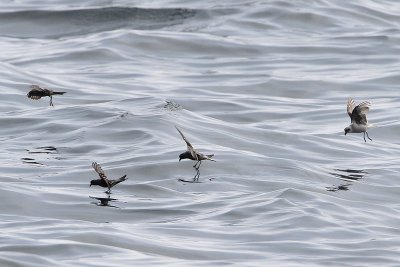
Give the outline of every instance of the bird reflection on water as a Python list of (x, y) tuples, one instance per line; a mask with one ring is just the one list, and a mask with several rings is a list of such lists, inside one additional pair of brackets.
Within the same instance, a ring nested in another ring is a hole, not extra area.
[(91, 204), (93, 204), (97, 206), (104, 206), (109, 207), (120, 208), (114, 205), (110, 205), (110, 202), (113, 202), (117, 200), (117, 199), (109, 197), (111, 196), (109, 195), (106, 197), (98, 197), (88, 196), (92, 199), (98, 200), (100, 202), (91, 202)]
[(341, 191), (339, 190), (345, 191), (349, 190), (349, 186), (350, 186), (356, 181), (361, 179), (367, 174), (369, 174), (367, 172), (363, 170), (347, 169), (334, 169), (335, 172), (329, 173), (331, 174), (339, 179), (342, 182), (338, 185), (334, 185), (329, 187), (326, 187), (327, 191), (333, 191), (331, 192)]

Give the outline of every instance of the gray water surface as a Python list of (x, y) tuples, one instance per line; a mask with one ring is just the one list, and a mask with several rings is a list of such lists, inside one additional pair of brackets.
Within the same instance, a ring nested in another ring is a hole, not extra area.
[[(0, 266), (400, 266), (400, 166), (399, 152), (400, 66), (400, 3), (385, 0), (325, 1), (184, 1), (178, 0), (158, 1), (51, 1), (7, 1), (1, 4), (0, 21), (1, 125), (0, 178)], [(344, 135), (343, 129), (350, 123), (345, 104), (350, 96), (357, 102), (367, 100), (371, 102), (369, 135), (373, 140), (365, 143), (361, 134)], [(199, 183), (187, 183), (179, 180), (191, 180), (195, 174), (192, 161), (178, 161), (178, 155), (187, 148), (173, 125), (180, 127), (194, 147), (205, 153), (214, 153), (216, 162), (203, 162)], [(90, 165), (94, 160), (100, 164), (111, 179), (127, 174), (129, 179), (113, 188), (109, 201), (104, 188), (89, 186), (90, 180), (99, 178)], [(67, 93), (53, 98), (54, 108), (49, 106), (49, 99), (31, 100), (25, 97), (32, 83)]]

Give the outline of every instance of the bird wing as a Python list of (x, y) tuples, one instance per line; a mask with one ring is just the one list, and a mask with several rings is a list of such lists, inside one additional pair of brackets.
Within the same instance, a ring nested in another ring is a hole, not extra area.
[(39, 94), (44, 90), (37, 85), (30, 85), (30, 89), (32, 89), (28, 92), (27, 97), (28, 97), (34, 100), (37, 100), (41, 98), (42, 96)]
[(191, 144), (186, 138), (184, 135), (176, 125), (175, 127), (180, 134), (184, 141), (186, 142), (187, 146), (187, 152), (188, 150), (191, 154), (194, 159), (198, 160), (197, 152), (196, 152)]
[(42, 97), (49, 96), (51, 97), (54, 93), (52, 90), (48, 89), (41, 88), (40, 86), (36, 85), (30, 85), (30, 92), (26, 95), (30, 98), (36, 100), (40, 99)]
[[(44, 95), (49, 96), (53, 94), (54, 94), (53, 90), (42, 88), (38, 85), (30, 85), (31, 92), (32, 91), (43, 92)], [(66, 92), (61, 92), (64, 93)]]
[(352, 113), (354, 109), (355, 103), (353, 99), (351, 98), (349, 98), (347, 102), (347, 112), (350, 118), (352, 118)]
[(92, 166), (97, 173), (98, 173), (100, 178), (106, 183), (109, 188), (110, 188), (110, 184), (108, 179), (101, 167), (98, 163), (94, 162), (93, 161)]
[(39, 90), (39, 91), (43, 89), (39, 86), (37, 85), (30, 85), (30, 89), (33, 90)]
[(351, 120), (352, 124), (354, 122), (358, 124), (362, 124), (367, 125), (368, 122), (366, 116), (370, 109), (370, 103), (366, 101), (365, 101), (356, 106), (353, 110), (351, 116)]

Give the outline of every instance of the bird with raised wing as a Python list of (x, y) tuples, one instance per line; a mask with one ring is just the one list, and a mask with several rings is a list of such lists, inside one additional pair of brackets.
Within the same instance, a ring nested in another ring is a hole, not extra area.
[(90, 185), (90, 186), (95, 185), (97, 185), (102, 187), (106, 187), (109, 189), (105, 192), (107, 193), (110, 193), (112, 187), (128, 179), (126, 174), (118, 179), (114, 180), (112, 180), (108, 179), (101, 167), (98, 163), (94, 162), (92, 164), (93, 169), (97, 172), (100, 178), (101, 179), (91, 180)]
[(195, 168), (197, 172), (195, 177), (195, 180), (199, 178), (200, 172), (199, 174), (199, 169), (202, 161), (205, 160), (213, 161), (215, 162), (216, 161), (211, 158), (215, 155), (211, 154), (207, 155), (197, 152), (181, 131), (176, 125), (175, 127), (180, 134), (182, 138), (185, 142), (187, 145), (187, 150), (179, 155), (179, 162), (183, 159), (188, 159), (196, 161), (196, 163), (193, 167)]
[(37, 100), (43, 97), (47, 97), (46, 96), (50, 97), (50, 106), (54, 106), (52, 100), (52, 96), (55, 95), (62, 95), (66, 93), (67, 92), (57, 92), (49, 89), (41, 88), (40, 86), (36, 85), (31, 85), (30, 88), (31, 90), (28, 92), (27, 97), (34, 100)]
[(356, 106), (355, 107), (355, 103), (353, 99), (349, 98), (347, 102), (347, 112), (351, 119), (351, 124), (347, 127), (344, 129), (345, 135), (348, 133), (363, 133), (364, 135), (364, 140), (366, 143), (365, 135), (367, 135), (367, 138), (372, 141), (372, 140), (369, 136), (367, 131), (369, 126), (371, 126), (368, 122), (366, 115), (369, 112), (370, 108), (370, 103), (366, 101), (362, 102)]

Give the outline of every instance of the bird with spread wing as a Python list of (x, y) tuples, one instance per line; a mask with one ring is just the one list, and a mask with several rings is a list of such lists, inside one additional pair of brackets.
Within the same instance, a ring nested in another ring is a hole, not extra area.
[(347, 127), (344, 129), (345, 133), (345, 135), (348, 133), (363, 133), (364, 135), (364, 140), (366, 143), (365, 135), (367, 135), (367, 138), (372, 141), (372, 140), (369, 136), (367, 131), (369, 126), (371, 126), (368, 122), (366, 115), (369, 112), (370, 108), (370, 103), (366, 101), (362, 102), (356, 106), (354, 100), (350, 98), (347, 102), (347, 112), (351, 119), (351, 124)]
[(90, 186), (95, 185), (97, 185), (102, 187), (106, 187), (109, 189), (105, 192), (110, 193), (112, 187), (128, 179), (125, 175), (118, 179), (114, 180), (108, 179), (101, 167), (97, 162), (93, 162), (92, 165), (93, 169), (97, 172), (100, 178), (100, 179), (91, 180), (90, 185)]
[(199, 169), (202, 161), (205, 160), (213, 161), (215, 162), (216, 161), (211, 158), (215, 155), (213, 154), (206, 155), (196, 151), (191, 144), (184, 135), (180, 129), (176, 126), (175, 127), (180, 134), (182, 138), (185, 142), (187, 145), (187, 150), (179, 155), (179, 162), (183, 159), (188, 159), (196, 161), (196, 163), (193, 167), (195, 168), (197, 172), (194, 178), (195, 180), (198, 179), (200, 174)]

